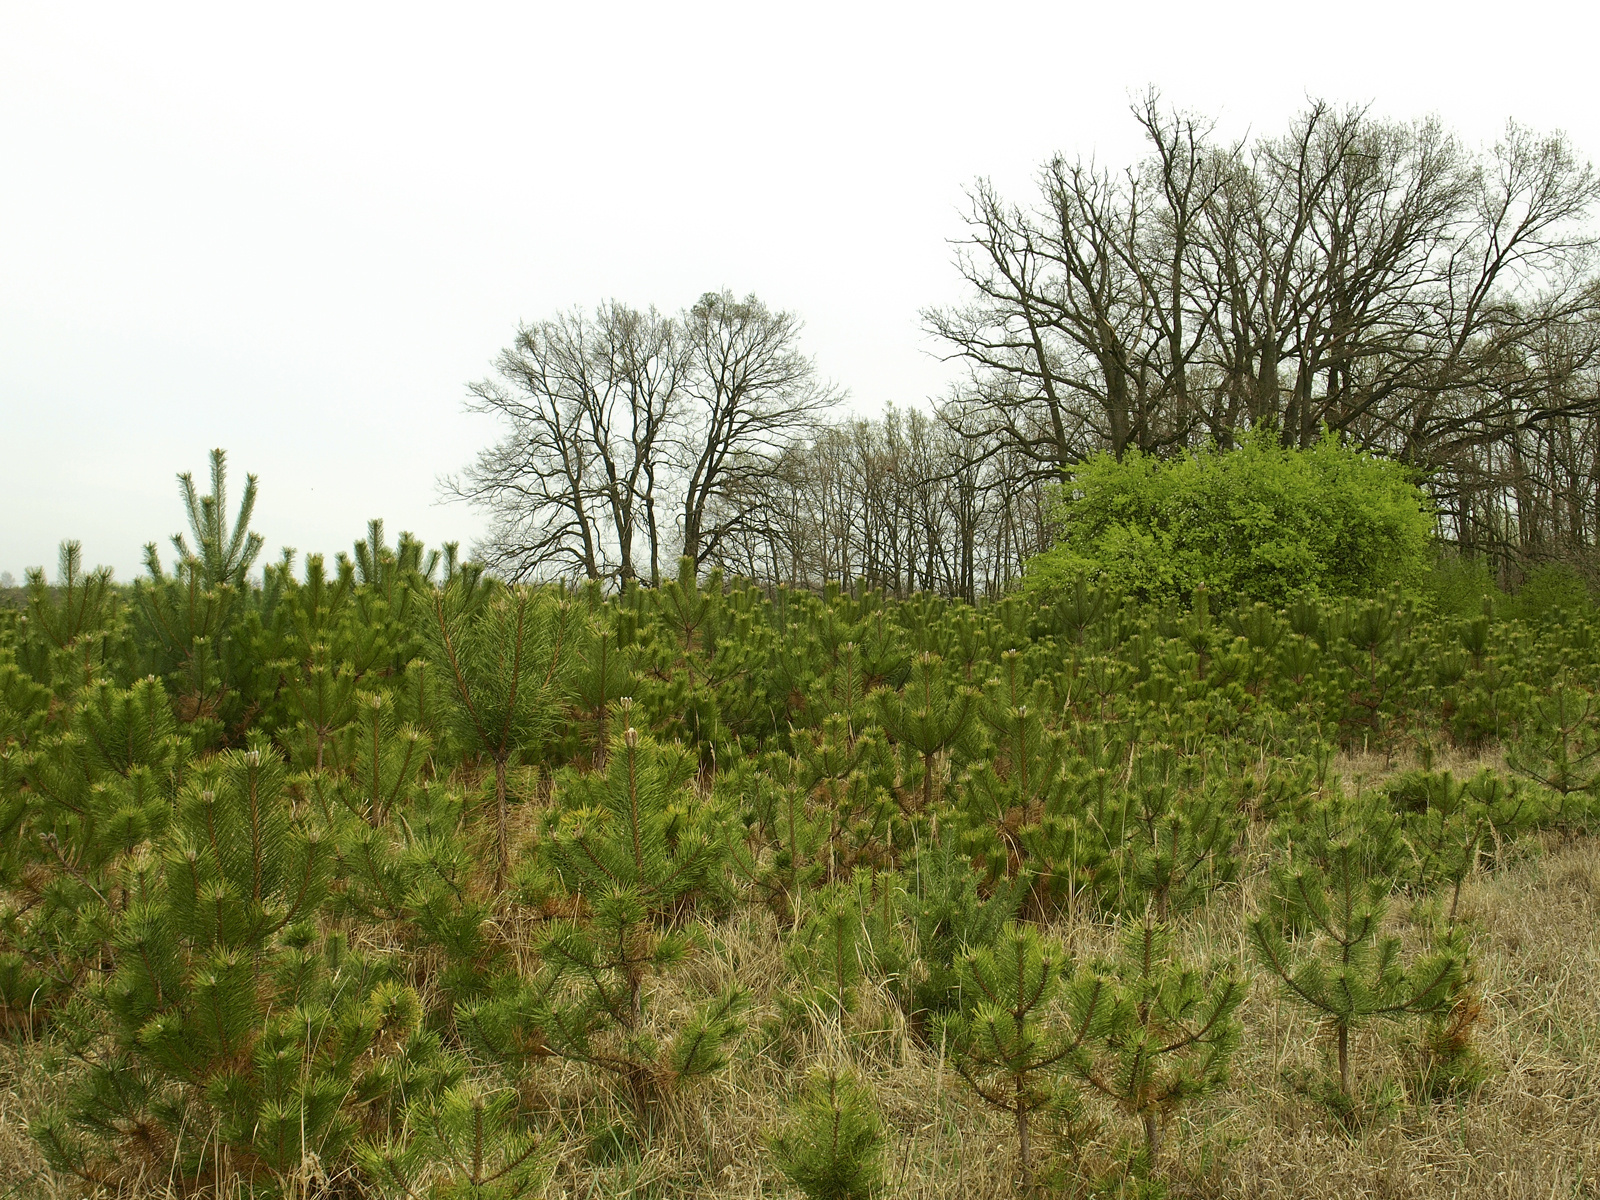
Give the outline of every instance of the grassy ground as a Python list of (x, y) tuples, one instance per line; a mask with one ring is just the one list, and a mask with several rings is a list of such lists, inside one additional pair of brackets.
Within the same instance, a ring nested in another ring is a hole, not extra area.
[[(1351, 1056), (1361, 1098), (1355, 1120), (1343, 1123), (1324, 1098), (1330, 1065), (1326, 1038), (1259, 973), (1241, 1012), (1246, 1030), (1230, 1087), (1170, 1127), (1161, 1169), (1173, 1197), (1505, 1198), (1600, 1197), (1600, 842), (1551, 839), (1518, 848), (1505, 869), (1468, 880), (1458, 910), (1475, 950), (1483, 1013), (1472, 1034), (1489, 1073), (1471, 1094), (1430, 1101), (1417, 1085), (1417, 1024), (1372, 1026), (1356, 1037)], [(1014, 1149), (1006, 1118), (983, 1109), (937, 1056), (917, 1046), (885, 995), (869, 994), (845, 1032), (827, 1022), (777, 1039), (759, 1029), (776, 1011), (771, 987), (786, 974), (774, 925), (755, 917), (723, 924), (681, 984), (698, 988), (737, 977), (757, 993), (755, 1025), (732, 1069), (680, 1102), (671, 1132), (641, 1154), (607, 1163), (594, 1135), (612, 1118), (611, 1100), (576, 1072), (550, 1068), (525, 1099), (546, 1114), (563, 1147), (548, 1196), (770, 1198), (786, 1194), (764, 1149), (764, 1134), (782, 1115), (790, 1088), (809, 1065), (851, 1061), (873, 1081), (890, 1138), (888, 1195), (923, 1200), (975, 1200), (1013, 1196)], [(69, 1183), (48, 1177), (27, 1135), (28, 1118), (59, 1084), (43, 1068), (41, 1046), (0, 1046), (0, 1199), (77, 1195)], [(1255, 909), (1264, 880), (1258, 856), (1241, 887), (1227, 891), (1181, 931), (1188, 953), (1248, 961), (1243, 919)], [(1057, 1158), (1067, 1178), (1107, 1166), (1136, 1128), (1107, 1109), (1097, 1131)], [(1112, 931), (1087, 921), (1055, 931), (1086, 956), (1111, 947)], [(1402, 937), (1414, 930), (1409, 904), (1397, 900), (1390, 918)], [(166, 1194), (159, 1178), (123, 1194), (153, 1200)], [(1389, 764), (1345, 762), (1346, 774), (1382, 774)], [(308, 1177), (306, 1195), (329, 1192)]]

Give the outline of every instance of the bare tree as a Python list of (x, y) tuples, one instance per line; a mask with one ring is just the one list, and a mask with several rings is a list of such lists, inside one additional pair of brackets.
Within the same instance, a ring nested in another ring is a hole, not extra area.
[(675, 437), (680, 482), (682, 553), (699, 565), (715, 554), (722, 541), (738, 532), (759, 513), (767, 493), (765, 484), (780, 476), (787, 454), (816, 429), (821, 415), (839, 399), (839, 393), (818, 380), (813, 362), (797, 348), (801, 324), (793, 313), (772, 310), (752, 295), (739, 301), (726, 291), (706, 294), (683, 315), (683, 335), (689, 360), (684, 415)]
[(479, 554), (489, 567), (512, 579), (574, 573), (590, 578), (636, 578), (639, 574), (639, 541), (643, 540), (649, 580), (659, 583), (663, 541), (660, 525), (660, 488), (669, 426), (677, 417), (689, 361), (676, 323), (652, 310), (640, 312), (612, 300), (590, 317), (576, 311), (520, 328), (515, 343), (496, 359), (496, 377), (470, 385), (469, 410), (498, 416), (509, 429), (459, 477), (446, 480), (446, 493), (486, 509), (491, 521)]

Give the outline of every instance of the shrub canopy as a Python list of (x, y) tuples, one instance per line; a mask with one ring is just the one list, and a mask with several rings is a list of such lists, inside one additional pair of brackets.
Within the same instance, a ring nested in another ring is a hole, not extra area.
[(1056, 514), (1058, 544), (1028, 563), (1024, 586), (1047, 593), (1080, 576), (1142, 598), (1188, 598), (1199, 584), (1226, 595), (1280, 604), (1296, 593), (1365, 596), (1397, 584), (1413, 590), (1431, 565), (1434, 518), (1430, 503), (1399, 463), (1341, 446), (1333, 433), (1309, 449), (1285, 448), (1266, 430), (1252, 432), (1234, 450), (1209, 449), (1168, 460), (1129, 451), (1120, 461), (1103, 452), (1079, 464), (1059, 491)]

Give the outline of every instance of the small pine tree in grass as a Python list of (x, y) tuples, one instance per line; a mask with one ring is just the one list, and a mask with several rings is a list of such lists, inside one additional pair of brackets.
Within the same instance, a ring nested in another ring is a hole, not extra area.
[(1040, 1119), (1070, 1115), (1076, 1100), (1068, 1077), (1087, 1072), (1088, 1046), (1111, 1029), (1116, 1005), (1110, 982), (1086, 971), (1070, 972), (1065, 948), (1046, 941), (1034, 928), (1010, 924), (990, 946), (969, 951), (960, 962), (961, 1010), (943, 1022), (942, 1033), (956, 1071), (981, 1099), (1012, 1117), (1017, 1134), (1020, 1190), (1028, 1194), (1034, 1187), (1033, 1139)]
[(1154, 1169), (1159, 1160), (1162, 1126), (1181, 1108), (1224, 1085), (1241, 1033), (1235, 1013), (1245, 994), (1245, 985), (1228, 972), (1207, 972), (1178, 961), (1172, 952), (1173, 932), (1148, 910), (1142, 921), (1130, 924), (1124, 934), (1121, 956), (1113, 968), (1117, 1000), (1098, 1042), (1103, 1054), (1083, 1060), (1085, 1080), (1142, 1123), (1146, 1169)]
[(875, 694), (879, 721), (889, 738), (910, 758), (903, 773), (908, 784), (917, 780), (916, 803), (908, 803), (909, 795), (901, 801), (908, 811), (930, 814), (935, 794), (936, 764), (939, 758), (970, 731), (975, 713), (976, 693), (964, 685), (951, 682), (938, 655), (925, 651), (913, 661), (910, 677), (900, 691), (881, 690)]
[(172, 798), (190, 767), (189, 745), (178, 733), (161, 683), (147, 678), (124, 690), (100, 682), (80, 694), (60, 732), (35, 738), (30, 749), (0, 753), (0, 781), (11, 775), (0, 815), (16, 836), (11, 845), (13, 866), (34, 863), (13, 880), (0, 939), (0, 1021), (35, 1021), (92, 975), (105, 955), (119, 895), (114, 885), (119, 862), (148, 839), (162, 835), (172, 816)]
[(303, 662), (286, 665), (284, 690), (290, 711), (291, 729), (285, 740), (296, 763), (305, 769), (318, 771), (342, 765), (348, 751), (346, 734), (356, 714), (355, 700), (358, 682), (354, 671), (349, 664), (336, 658), (328, 643), (320, 642), (308, 646)]
[(1159, 921), (1203, 903), (1213, 888), (1236, 879), (1238, 867), (1237, 850), (1244, 831), (1244, 816), (1234, 795), (1226, 788), (1183, 777), (1186, 771), (1170, 747), (1160, 746), (1135, 757), (1127, 806), (1117, 819), (1122, 832), (1124, 860), (1121, 901), (1126, 909), (1151, 904)]
[[(1279, 978), (1286, 994), (1330, 1024), (1335, 1038), (1340, 1092), (1347, 1102), (1352, 1095), (1349, 1060), (1349, 1033), (1373, 1018), (1399, 1020), (1412, 1015), (1430, 1015), (1449, 1009), (1458, 997), (1468, 959), (1464, 940), (1454, 930), (1440, 938), (1431, 950), (1406, 959), (1398, 938), (1381, 936), (1390, 888), (1389, 879), (1369, 873), (1374, 849), (1349, 835), (1326, 843), (1317, 853), (1273, 866), (1269, 911), (1251, 920), (1248, 930), (1259, 962)], [(1297, 945), (1287, 940), (1284, 929), (1305, 931)]]
[[(751, 862), (749, 873), (783, 928), (793, 925), (804, 893), (822, 880), (827, 870), (828, 815), (813, 813), (797, 762), (783, 755), (774, 772), (751, 778), (748, 789), (763, 801), (763, 824), (771, 839), (770, 855)], [(756, 774), (751, 767), (747, 773), (743, 764), (734, 772)]]
[(1021, 653), (1010, 649), (1001, 655), (1001, 674), (986, 686), (979, 704), (979, 716), (995, 747), (993, 759), (979, 762), (960, 779), (955, 816), (963, 831), (963, 841), (976, 860), (984, 864), (990, 879), (1014, 878), (1025, 868), (1034, 875), (1038, 892), (1035, 898), (1042, 910), (1051, 891), (1058, 864), (1049, 858), (1035, 862), (1033, 855), (1050, 841), (1037, 836), (1045, 822), (1058, 822), (1075, 810), (1066, 769), (1069, 753), (1065, 741), (1045, 724), (1053, 706), (1049, 684), (1042, 679), (1024, 687)]
[(519, 1200), (538, 1193), (548, 1181), (554, 1158), (551, 1146), (530, 1128), (526, 1117), (518, 1112), (516, 1092), (506, 1088), (491, 1088), (472, 1080), (464, 1080), (437, 1096), (422, 1096), (409, 1107), (406, 1137), (366, 1143), (357, 1150), (357, 1160), (380, 1194), (398, 1200), (422, 1200), (423, 1196), (445, 1200)]
[[(63, 1037), (82, 1063), (63, 1104), (34, 1129), (51, 1165), (106, 1185), (158, 1163), (192, 1185), (206, 1179), (271, 1190), (317, 1161), (337, 1164), (357, 1130), (357, 1108), (380, 1103), (388, 1090), (427, 1067), (428, 1040), (417, 1041), (421, 1008), (417, 997), (393, 980), (388, 959), (350, 952), (342, 937), (318, 934), (315, 920), (332, 875), (333, 854), (323, 831), (292, 813), (283, 766), (260, 742), (250, 750), (222, 755), (198, 767), (181, 795), (172, 829), (155, 852), (135, 855), (120, 869), (115, 888), (126, 904), (116, 913), (109, 941), (111, 972), (104, 982), (86, 988), (62, 1022)], [(196, 1127), (214, 1131), (208, 1140), (185, 1136)]]
[[(558, 888), (584, 901), (585, 919), (557, 922), (540, 943), (544, 969), (536, 980), (458, 1011), (457, 1024), (485, 1055), (514, 1064), (532, 1054), (555, 1054), (609, 1075), (619, 1086), (641, 1130), (652, 1131), (661, 1108), (680, 1087), (722, 1068), (728, 1046), (741, 1030), (748, 997), (742, 988), (730, 987), (694, 1006), (663, 1038), (650, 1018), (648, 983), (685, 960), (697, 943), (692, 931), (675, 926), (695, 893), (716, 884), (728, 862), (726, 840), (716, 815), (698, 812), (685, 786), (695, 766), (688, 754), (669, 754), (630, 726), (612, 743), (606, 774), (566, 778), (579, 804), (556, 819), (541, 847), (543, 864)], [(632, 715), (631, 705), (621, 706), (624, 722)]]
[(961, 1006), (961, 958), (968, 949), (991, 945), (1004, 926), (1015, 917), (1027, 891), (1027, 876), (994, 886), (986, 896), (979, 893), (980, 878), (952, 838), (946, 836), (922, 845), (914, 856), (904, 892), (897, 897), (899, 910), (909, 930), (908, 962), (902, 976), (901, 1000), (912, 1028), (920, 1035), (929, 1036), (937, 1019)]
[(425, 619), (425, 643), (447, 682), (452, 731), (468, 751), (489, 758), (494, 774), (496, 868), (493, 889), (501, 892), (511, 872), (507, 774), (514, 755), (536, 754), (565, 707), (575, 638), (572, 607), (543, 591), (523, 586), (492, 590), (475, 571), (463, 570), (444, 587), (433, 590)]
[(810, 912), (797, 931), (787, 953), (791, 970), (805, 986), (784, 997), (788, 1003), (798, 1002), (834, 1021), (843, 1029), (849, 1012), (855, 1007), (857, 986), (863, 973), (860, 944), (863, 919), (860, 896), (851, 884), (835, 884), (818, 895), (810, 905)]
[(145, 564), (150, 578), (136, 583), (133, 609), (155, 673), (164, 680), (176, 699), (179, 719), (196, 725), (205, 738), (215, 743), (230, 734), (230, 725), (244, 716), (241, 686), (249, 669), (247, 644), (240, 635), (248, 573), (264, 545), (261, 537), (248, 529), (256, 498), (256, 478), (250, 475), (231, 529), (227, 514), (225, 453), (219, 449), (211, 453), (211, 493), (198, 495), (191, 474), (177, 476), (194, 545), (181, 532), (171, 538), (178, 557), (170, 576), (163, 569), (155, 542), (145, 546)]
[(1600, 790), (1600, 699), (1592, 692), (1561, 679), (1546, 695), (1535, 698), (1514, 742), (1507, 750), (1507, 764), (1513, 771), (1554, 792), (1559, 798), (1556, 819), (1566, 832), (1584, 824), (1594, 815)]
[(330, 820), (333, 806), (339, 805), (376, 828), (387, 824), (392, 813), (410, 812), (425, 785), (423, 776), (432, 746), (431, 739), (414, 727), (396, 722), (394, 698), (386, 692), (361, 692), (353, 706), (355, 717), (343, 756), (348, 760), (346, 770), (334, 777), (317, 771), (307, 777), (304, 785)]
[[(462, 829), (466, 798), (442, 786), (420, 786), (400, 818), (379, 827), (356, 821), (353, 828), (342, 828), (338, 844), (346, 889), (333, 897), (336, 913), (387, 923), (412, 954), (430, 950), (440, 957), (428, 990), (438, 1005), (429, 1017), (445, 1020), (455, 1005), (482, 999), (500, 975), (508, 947), (493, 935), (493, 903), (470, 884), (478, 868), (477, 856)], [(327, 807), (337, 816), (337, 798), (325, 797)]]
[(612, 735), (611, 726), (612, 712), (620, 700), (633, 695), (638, 681), (634, 671), (635, 654), (631, 648), (620, 645), (617, 633), (602, 619), (594, 619), (590, 624), (577, 649), (571, 683), (574, 703), (587, 728), (591, 764), (596, 770), (604, 767), (606, 754)]
[(781, 1173), (810, 1200), (867, 1200), (882, 1193), (885, 1136), (869, 1087), (857, 1076), (838, 1067), (812, 1072), (787, 1123), (769, 1138), (769, 1146)]

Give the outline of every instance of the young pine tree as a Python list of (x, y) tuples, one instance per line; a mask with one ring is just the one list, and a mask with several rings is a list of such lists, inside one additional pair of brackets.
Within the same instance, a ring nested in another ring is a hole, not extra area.
[(1547, 694), (1536, 698), (1514, 744), (1507, 751), (1507, 762), (1513, 771), (1554, 792), (1559, 798), (1556, 819), (1566, 831), (1585, 823), (1597, 807), (1596, 800), (1600, 792), (1600, 701), (1594, 693), (1563, 680), (1557, 683)]
[(932, 812), (939, 757), (959, 742), (971, 729), (975, 712), (976, 692), (951, 680), (937, 655), (925, 651), (913, 661), (911, 674), (901, 691), (881, 690), (876, 694), (877, 718), (888, 736), (907, 756), (906, 782), (917, 781), (919, 798), (914, 807), (902, 801), (903, 807), (924, 814)]
[(991, 946), (969, 951), (960, 961), (961, 1010), (944, 1022), (942, 1032), (954, 1069), (981, 1099), (1013, 1118), (1017, 1137), (1020, 1187), (1025, 1195), (1034, 1189), (1033, 1136), (1041, 1119), (1069, 1115), (1076, 1104), (1069, 1076), (1087, 1072), (1087, 1046), (1109, 1029), (1115, 1005), (1110, 983), (1083, 970), (1071, 975), (1065, 948), (1049, 943), (1032, 927), (1009, 924)]
[(508, 1088), (492, 1088), (474, 1080), (463, 1080), (437, 1096), (424, 1094), (409, 1105), (408, 1138), (370, 1142), (357, 1149), (357, 1159), (382, 1196), (400, 1200), (415, 1200), (427, 1196), (464, 1200), (520, 1200), (539, 1193), (546, 1184), (553, 1165), (552, 1147), (531, 1130), (526, 1116), (518, 1111), (516, 1091)]
[(84, 571), (79, 541), (64, 541), (60, 546), (57, 582), (53, 588), (47, 584), (42, 568), (27, 572), (28, 620), (25, 628), (24, 649), (30, 653), (34, 676), (50, 684), (62, 700), (95, 682), (109, 680), (124, 639), (117, 594), (112, 587), (112, 569), (104, 567)]
[(1145, 1168), (1154, 1170), (1159, 1160), (1162, 1126), (1182, 1107), (1224, 1085), (1241, 1029), (1235, 1014), (1246, 987), (1229, 972), (1205, 972), (1174, 958), (1172, 930), (1148, 911), (1142, 921), (1131, 923), (1124, 932), (1122, 953), (1113, 970), (1116, 1003), (1098, 1042), (1103, 1053), (1089, 1063), (1083, 1078), (1143, 1125)]
[(1050, 842), (1038, 835), (1046, 821), (1061, 821), (1075, 810), (1066, 768), (1070, 754), (1064, 740), (1045, 724), (1053, 707), (1049, 682), (1040, 679), (1025, 687), (1021, 653), (1010, 649), (1001, 655), (1001, 674), (986, 686), (978, 707), (981, 723), (994, 743), (993, 757), (978, 763), (962, 777), (957, 797), (957, 820), (962, 829), (964, 844), (986, 869), (990, 879), (1014, 878), (1026, 868), (1034, 875), (1038, 892), (1035, 898), (1042, 911), (1053, 888), (1056, 862), (1032, 860), (1035, 853)]
[(518, 1043), (589, 1066), (615, 1081), (643, 1133), (655, 1129), (660, 1109), (680, 1087), (722, 1068), (728, 1046), (740, 1032), (748, 995), (731, 986), (691, 1008), (663, 1038), (649, 1015), (650, 982), (685, 960), (697, 941), (679, 919), (698, 891), (716, 887), (729, 860), (726, 840), (716, 815), (701, 810), (686, 787), (695, 763), (686, 753), (671, 754), (629, 726), (612, 744), (606, 773), (566, 778), (575, 804), (556, 820), (541, 847), (545, 866), (560, 890), (583, 901), (584, 917), (557, 923), (541, 942), (543, 972), (530, 985), (505, 998), (486, 1001), (457, 1018), (477, 1042), (498, 1057), (508, 1057)]
[(787, 1123), (770, 1138), (769, 1146), (780, 1172), (810, 1200), (869, 1200), (882, 1192), (885, 1136), (869, 1086), (855, 1074), (836, 1068), (812, 1072)]
[[(53, 1166), (107, 1185), (152, 1168), (175, 1172), (189, 1186), (210, 1177), (253, 1186), (294, 1176), (312, 1158), (336, 1164), (356, 1132), (356, 1107), (381, 1093), (389, 1048), (408, 1042), (417, 1031), (420, 1003), (392, 981), (390, 965), (382, 958), (352, 953), (340, 937), (318, 934), (316, 917), (332, 876), (334, 853), (322, 831), (293, 814), (283, 763), (259, 740), (251, 750), (217, 756), (196, 769), (180, 796), (172, 828), (154, 852), (135, 856), (120, 870), (116, 891), (127, 899), (112, 928), (109, 977), (86, 991), (63, 1032), (84, 1065), (59, 1107), (36, 1124), (34, 1133)], [(206, 1140), (187, 1136), (202, 1126), (213, 1132)]]
[(237, 732), (232, 726), (245, 718), (243, 684), (251, 666), (243, 624), (248, 572), (263, 548), (263, 538), (248, 529), (257, 495), (255, 477), (250, 475), (231, 529), (227, 513), (225, 453), (219, 449), (211, 453), (211, 493), (199, 495), (189, 472), (177, 476), (194, 545), (180, 532), (171, 538), (177, 557), (171, 576), (163, 570), (155, 542), (145, 546), (145, 564), (150, 578), (137, 582), (134, 599), (138, 628), (155, 674), (162, 678), (177, 701), (178, 715), (214, 743)]
[(995, 885), (986, 896), (979, 892), (980, 877), (972, 868), (971, 861), (949, 835), (921, 844), (912, 861), (905, 890), (897, 902), (909, 934), (908, 954), (915, 959), (916, 967), (903, 973), (902, 1003), (914, 1032), (927, 1037), (938, 1019), (960, 1008), (963, 955), (970, 949), (992, 945), (1008, 922), (1015, 918), (1026, 894), (1027, 877)]
[(572, 608), (547, 592), (523, 586), (500, 589), (484, 584), (478, 572), (463, 570), (445, 586), (433, 590), (425, 617), (425, 645), (447, 682), (451, 731), (467, 751), (489, 759), (494, 775), (496, 869), (493, 890), (502, 891), (511, 871), (507, 776), (514, 757), (521, 755), (535, 760), (566, 705), (575, 636)]
[[(1453, 1005), (1468, 962), (1464, 941), (1452, 931), (1431, 950), (1407, 961), (1398, 939), (1381, 934), (1392, 881), (1372, 867), (1394, 860), (1396, 833), (1359, 829), (1333, 827), (1330, 836), (1309, 838), (1293, 858), (1272, 867), (1270, 909), (1252, 920), (1248, 929), (1259, 962), (1280, 979), (1286, 994), (1331, 1026), (1335, 1041), (1340, 1092), (1347, 1103), (1352, 1095), (1349, 1058), (1349, 1033), (1373, 1018), (1393, 1020), (1441, 1012)], [(1285, 931), (1302, 934), (1291, 944)]]

